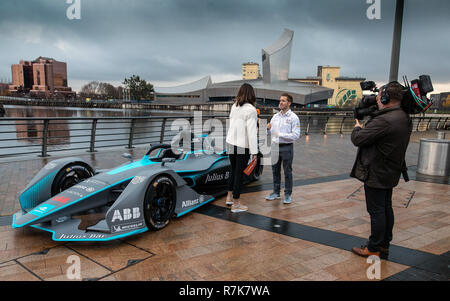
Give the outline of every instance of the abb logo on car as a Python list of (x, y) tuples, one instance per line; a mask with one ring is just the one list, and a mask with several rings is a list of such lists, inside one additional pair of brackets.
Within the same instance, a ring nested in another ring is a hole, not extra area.
[(123, 209), (121, 214), (120, 210), (114, 210), (113, 217), (111, 222), (120, 221), (126, 221), (132, 219), (136, 219), (140, 217), (140, 211), (139, 207), (136, 207), (131, 209), (127, 208)]

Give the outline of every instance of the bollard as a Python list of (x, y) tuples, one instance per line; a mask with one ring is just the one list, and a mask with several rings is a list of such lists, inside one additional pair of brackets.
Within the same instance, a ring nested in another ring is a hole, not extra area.
[(438, 139), (428, 139), (422, 138), (420, 141), (419, 155), (418, 162), (417, 172), (421, 174), (432, 176), (441, 176), (446, 177), (450, 175), (450, 140)]

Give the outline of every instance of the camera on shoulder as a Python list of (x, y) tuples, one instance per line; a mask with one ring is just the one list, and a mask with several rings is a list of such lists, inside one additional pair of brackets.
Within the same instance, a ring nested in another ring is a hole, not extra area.
[[(354, 118), (360, 120), (364, 119), (366, 116), (370, 116), (379, 110), (377, 104), (377, 97), (378, 93), (382, 93), (381, 98), (381, 103), (388, 103), (390, 98), (393, 96), (401, 100), (401, 108), (408, 114), (414, 114), (423, 113), (428, 110), (432, 103), (430, 99), (428, 99), (426, 95), (434, 90), (430, 75), (420, 75), (418, 79), (412, 80), (410, 85), (406, 76), (403, 77), (404, 83), (404, 87), (397, 82), (391, 82), (384, 86), (378, 89), (374, 81), (366, 81), (359, 83), (363, 91), (371, 91), (372, 94), (364, 96), (357, 104), (354, 109)], [(389, 95), (388, 89), (391, 85), (397, 85), (401, 88), (396, 95)]]

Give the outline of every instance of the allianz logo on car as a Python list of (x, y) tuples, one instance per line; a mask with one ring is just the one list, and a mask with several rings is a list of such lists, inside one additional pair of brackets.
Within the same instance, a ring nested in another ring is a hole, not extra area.
[(182, 201), (182, 208), (193, 206), (201, 203), (204, 201), (204, 196), (202, 195), (200, 195), (200, 197), (196, 199), (192, 200), (188, 200)]

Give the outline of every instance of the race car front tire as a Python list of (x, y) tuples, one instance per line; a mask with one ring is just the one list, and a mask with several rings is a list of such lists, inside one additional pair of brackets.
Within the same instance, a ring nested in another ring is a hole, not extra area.
[(176, 192), (174, 182), (169, 176), (162, 175), (155, 178), (149, 186), (146, 193), (144, 203), (144, 214), (146, 223), (149, 228), (153, 230), (159, 230), (167, 226), (174, 213), (176, 204)]
[(52, 184), (51, 192), (53, 196), (83, 181), (88, 178), (92, 177), (95, 174), (92, 168), (83, 164), (77, 163), (71, 163), (60, 170), (56, 176)]

